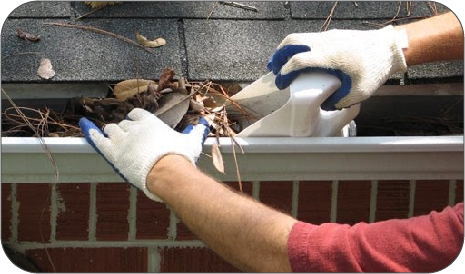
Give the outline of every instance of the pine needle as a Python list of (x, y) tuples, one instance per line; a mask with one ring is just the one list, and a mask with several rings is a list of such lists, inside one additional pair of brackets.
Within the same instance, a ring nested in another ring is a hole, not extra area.
[[(59, 171), (55, 160), (53, 155), (43, 139), (43, 136), (40, 135), (36, 127), (33, 126), (26, 116), (5, 91), (3, 88), (2, 92), (10, 103), (15, 109), (20, 116), (24, 121), (29, 128), (34, 132), (39, 141), (42, 146), (47, 157), (53, 166), (55, 174), (55, 181), (52, 186), (58, 183), (59, 179)], [(50, 192), (47, 197), (43, 208), (39, 218), (39, 229), (40, 235), (45, 246), (45, 240), (42, 231), (42, 225), (41, 225), (44, 213), (45, 213), (46, 207), (50, 199)], [(52, 266), (54, 272), (56, 272), (55, 266), (48, 251), (46, 247), (43, 247), (47, 255), (48, 259)]]

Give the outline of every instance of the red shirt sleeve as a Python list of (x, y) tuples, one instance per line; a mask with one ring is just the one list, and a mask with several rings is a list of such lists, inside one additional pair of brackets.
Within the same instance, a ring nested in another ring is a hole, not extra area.
[(359, 223), (352, 226), (345, 224), (328, 223), (316, 225), (300, 222), (296, 223), (293, 227), (288, 240), (288, 252), (293, 272), (436, 272), (450, 265), (458, 256), (462, 247), (464, 239), (463, 230), (463, 202), (452, 207), (448, 207), (439, 213), (434, 211), (427, 215), (405, 219), (396, 219), (374, 223)]

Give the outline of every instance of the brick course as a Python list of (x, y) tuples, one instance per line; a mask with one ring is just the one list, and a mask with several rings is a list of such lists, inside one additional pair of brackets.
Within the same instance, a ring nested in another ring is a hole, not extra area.
[(26, 255), (32, 258), (40, 267), (42, 271), (47, 272), (147, 272), (148, 268), (147, 252), (146, 248), (130, 247), (132, 248), (50, 248), (46, 251), (43, 249), (34, 249), (26, 251)]
[(57, 201), (56, 201), (58, 209), (56, 229), (56, 240), (88, 240), (89, 230), (90, 195), (90, 184), (81, 183), (83, 184), (58, 184), (57, 187)]
[(11, 194), (12, 190), (12, 184), (1, 183), (1, 213), (2, 217), (1, 222), (1, 237), (4, 241), (9, 239), (12, 235), (11, 233), (12, 211), (12, 198)]
[(358, 222), (369, 222), (370, 212), (370, 205), (371, 181), (340, 181), (338, 188), (337, 213), (337, 222), (342, 223), (354, 224)]
[(298, 211), (297, 218), (302, 221), (311, 222), (315, 224), (319, 224), (327, 222), (330, 222), (331, 210), (332, 182), (328, 181), (301, 181), (300, 183), (298, 201)]
[(49, 242), (51, 234), (51, 226), (50, 219), (51, 215), (50, 206), (51, 184), (38, 184), (28, 183), (26, 184), (17, 184), (17, 190), (16, 199), (19, 204), (18, 215), (18, 241), (21, 242), (26, 241), (43, 243), (44, 242)]
[(432, 210), (441, 211), (444, 207), (448, 205), (449, 199), (449, 181), (443, 180), (424, 180), (416, 182), (416, 186), (414, 208), (414, 215), (416, 216), (425, 214), (429, 214)]
[(276, 209), (285, 213), (291, 214), (292, 210), (292, 204), (293, 186), (292, 182), (261, 182), (260, 187), (260, 193), (259, 200), (263, 203), (268, 205)]
[(170, 223), (170, 211), (164, 203), (155, 202), (147, 197), (142, 191), (138, 191), (137, 196), (136, 221), (136, 239), (168, 239), (168, 230)]
[(381, 221), (390, 219), (395, 218), (407, 218), (409, 214), (410, 206), (410, 181), (379, 181), (378, 184), (377, 205), (376, 208), (376, 221)]
[(160, 272), (239, 272), (239, 270), (231, 265), (207, 248), (189, 248), (174, 247), (172, 248), (165, 248), (161, 250), (161, 255)]
[(128, 221), (129, 201), (129, 184), (113, 183), (103, 183), (97, 185), (96, 204), (96, 213), (97, 217), (96, 230), (96, 236), (97, 240), (110, 241), (124, 241), (128, 239), (129, 227)]

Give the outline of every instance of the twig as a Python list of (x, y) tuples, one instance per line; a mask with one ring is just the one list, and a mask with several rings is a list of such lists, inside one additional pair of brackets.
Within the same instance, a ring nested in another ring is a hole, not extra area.
[(79, 20), (96, 12), (101, 9), (105, 7), (106, 6), (102, 6), (98, 7), (88, 12), (83, 15), (80, 16), (75, 19), (75, 20)]
[(220, 4), (234, 7), (241, 8), (247, 10), (253, 11), (255, 12), (259, 12), (259, 11), (255, 6), (247, 5), (236, 2), (231, 2), (219, 1)]
[(212, 15), (214, 12), (219, 3), (217, 0), (212, 7), (206, 19), (207, 20), (209, 20)]
[[(240, 171), (237, 160), (235, 149), (235, 142), (232, 142), (232, 148), (233, 156), (236, 168), (236, 173), (238, 181), (240, 192), (244, 192), (243, 191), (241, 176)], [(233, 138), (231, 135), (231, 139)]]
[(438, 11), (436, 3), (428, 1), (426, 3), (428, 6), (432, 15), (435, 16), (439, 15), (438, 14)]
[(80, 29), (94, 32), (100, 34), (110, 36), (118, 39), (130, 44), (141, 48), (145, 50), (150, 53), (152, 53), (152, 51), (142, 45), (138, 44), (132, 40), (126, 37), (107, 31), (95, 27), (89, 26), (80, 25), (76, 25), (65, 23), (52, 22), (50, 23), (43, 23), (44, 25), (51, 26), (55, 26), (71, 28)]
[(401, 6), (402, 4), (400, 1), (398, 4), (398, 9), (394, 17), (390, 20), (384, 23), (383, 24), (383, 25), (387, 25), (397, 20), (401, 10)]
[(326, 31), (328, 29), (332, 19), (332, 17), (334, 13), (335, 9), (338, 4), (338, 1), (336, 1), (333, 5), (331, 9), (330, 14), (328, 16), (320, 29), (320, 33), (322, 31)]
[(407, 17), (408, 16), (412, 15), (411, 14), (412, 1), (411, 3), (411, 1), (407, 1), (406, 4)]

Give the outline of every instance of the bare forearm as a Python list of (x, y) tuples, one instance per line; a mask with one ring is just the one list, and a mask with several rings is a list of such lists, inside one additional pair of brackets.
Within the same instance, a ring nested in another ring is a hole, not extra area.
[(462, 28), (458, 19), (451, 11), (442, 15), (436, 16), (416, 22), (396, 27), (398, 29), (406, 29), (409, 42), (409, 47), (403, 51), (406, 59), (407, 65), (415, 65), (438, 61), (457, 60), (463, 59), (464, 40)]
[(154, 167), (147, 178), (147, 185), (150, 190), (160, 196), (176, 213), (180, 219), (214, 251), (241, 270), (250, 271), (276, 272), (291, 271), (287, 251), (287, 240), (292, 227), (296, 220), (289, 216), (274, 210), (243, 195), (235, 192), (202, 173), (194, 167), (181, 156), (169, 155), (161, 159)]

